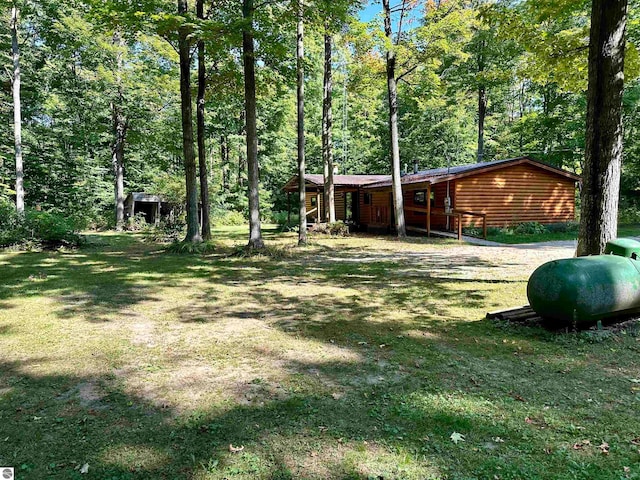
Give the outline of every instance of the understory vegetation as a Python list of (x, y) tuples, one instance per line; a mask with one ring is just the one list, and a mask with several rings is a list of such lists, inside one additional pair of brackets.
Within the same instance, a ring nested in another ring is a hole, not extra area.
[(83, 227), (79, 220), (71, 218), (59, 213), (45, 212), (34, 210), (28, 210), (22, 214), (17, 213), (13, 204), (0, 199), (0, 249), (9, 247), (25, 249), (36, 249), (40, 248), (51, 249), (62, 247), (75, 247), (80, 244), (81, 238), (78, 231)]
[(639, 342), (637, 323), (621, 330), (562, 333), (483, 320), (486, 312), (524, 304), (527, 275), (544, 260), (571, 256), (572, 248), (482, 249), (444, 240), (413, 238), (401, 243), (384, 237), (354, 235), (347, 239), (312, 234), (308, 247), (292, 249), (297, 236), (264, 230), (273, 255), (250, 253), (243, 247), (246, 229), (226, 227), (212, 232), (219, 251), (189, 257), (165, 253), (162, 246), (143, 241), (143, 233), (89, 235), (87, 245), (71, 252), (0, 253), (0, 349), (3, 353), (0, 371), (1, 464), (16, 466), (17, 478), (192, 479), (312, 479), (459, 480), (478, 479), (603, 480), (640, 478)]

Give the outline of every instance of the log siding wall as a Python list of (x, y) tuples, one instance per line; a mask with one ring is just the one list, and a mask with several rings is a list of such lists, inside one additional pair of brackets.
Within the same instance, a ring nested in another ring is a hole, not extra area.
[[(343, 191), (336, 191), (334, 195), (334, 199), (336, 211), (336, 220), (346, 221), (346, 193)], [(324, 203), (324, 197), (322, 192), (315, 192), (306, 191), (306, 211), (308, 212), (315, 208), (312, 205), (312, 198), (315, 198), (319, 193), (320, 206), (319, 204), (320, 210), (315, 212), (308, 216), (309, 221), (311, 221), (323, 213)]]
[[(517, 165), (515, 166), (463, 178), (455, 181), (455, 191), (454, 208), (487, 214), (487, 226), (500, 227), (526, 222), (537, 222), (545, 224), (566, 222), (575, 220), (575, 183), (572, 179), (562, 177), (530, 165)], [(479, 220), (465, 217), (463, 226), (481, 225)]]
[[(390, 191), (378, 190), (365, 191), (359, 195), (360, 219), (360, 225), (373, 225), (380, 226), (385, 225), (389, 226), (391, 222), (390, 211), (391, 206), (390, 195)], [(364, 204), (364, 198), (367, 193), (370, 195), (371, 200), (370, 204)]]
[[(575, 220), (575, 181), (530, 164), (520, 164), (476, 174), (450, 181), (450, 195), (454, 209), (487, 214), (487, 225), (493, 227), (503, 227), (524, 222), (538, 222), (544, 224), (568, 222)], [(355, 221), (365, 227), (391, 227), (392, 213), (390, 194), (391, 188), (368, 189), (366, 187), (358, 189), (354, 196), (358, 204)], [(443, 211), (447, 188), (447, 181), (430, 186), (436, 200), (432, 206), (431, 228), (442, 229), (446, 224), (446, 217), (435, 212)], [(340, 191), (337, 187), (335, 196), (336, 208), (336, 219), (346, 220), (346, 191)], [(426, 223), (426, 215), (419, 212), (405, 211), (405, 218), (408, 225), (424, 228)], [(410, 189), (412, 185), (405, 185), (404, 190), (404, 202), (406, 207), (427, 207), (414, 204), (414, 191), (427, 191), (426, 187)], [(479, 218), (464, 216), (463, 226), (481, 226), (482, 222)], [(311, 199), (316, 196), (317, 192), (307, 192), (306, 203), (307, 211), (312, 210)], [(371, 197), (370, 205), (363, 202), (366, 193)], [(323, 195), (320, 191), (320, 213), (323, 206)], [(315, 212), (308, 219), (312, 220), (320, 214)]]

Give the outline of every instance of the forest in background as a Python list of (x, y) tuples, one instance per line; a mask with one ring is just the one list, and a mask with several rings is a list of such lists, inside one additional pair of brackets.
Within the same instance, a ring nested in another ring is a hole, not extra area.
[[(1, 134), (0, 167), (0, 197), (12, 198), (15, 179), (11, 62), (10, 6), (16, 3), (21, 7), (18, 27), (21, 63), (25, 201), (28, 207), (81, 217), (90, 225), (101, 227), (114, 225), (113, 190), (114, 104), (125, 119), (124, 168), (125, 192), (143, 191), (162, 194), (179, 204), (185, 201), (177, 31), (188, 22), (191, 42), (202, 39), (206, 49), (205, 137), (213, 224), (244, 222), (248, 216), (241, 22), (241, 1), (207, 2), (208, 20), (198, 22), (193, 4), (185, 15), (178, 15), (173, 1), (28, 0), (5, 3), (1, 42), (5, 55), (0, 112), (6, 125)], [(573, 0), (485, 1), (421, 1), (406, 20), (398, 47), (398, 92), (401, 165), (423, 169), (526, 155), (580, 173), (584, 150), (590, 2)], [(310, 3), (305, 14), (305, 128), (307, 173), (322, 173), (322, 141), (323, 49), (326, 17), (332, 16), (333, 60), (334, 155), (339, 174), (390, 173), (388, 116), (382, 15), (364, 23), (357, 18), (363, 2), (342, 2), (333, 10)], [(257, 4), (255, 18), (257, 97), (261, 212), (264, 220), (287, 207), (281, 187), (296, 171), (296, 2), (274, 1)], [(637, 2), (629, 3), (624, 108), (625, 132), (622, 193), (627, 212), (640, 186), (640, 145), (634, 140), (640, 125), (637, 45), (640, 38)], [(483, 150), (478, 152), (478, 121), (485, 104)], [(192, 86), (195, 100), (197, 65), (193, 47)]]

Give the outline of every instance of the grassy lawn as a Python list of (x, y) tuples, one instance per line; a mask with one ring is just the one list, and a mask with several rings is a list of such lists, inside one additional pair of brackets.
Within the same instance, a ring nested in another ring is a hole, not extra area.
[[(568, 240), (577, 240), (577, 234), (569, 232), (551, 232), (553, 233), (531, 234), (511, 234), (501, 233), (493, 235), (489, 235), (487, 239), (496, 242), (508, 244), (516, 244), (542, 242)], [(618, 237), (636, 237), (640, 236), (640, 225), (635, 224), (633, 225), (620, 225), (618, 229)]]
[[(559, 335), (537, 329), (497, 324), (483, 320), (486, 311), (525, 304), (526, 278), (542, 257), (520, 264), (526, 252), (462, 246), (439, 240), (412, 239), (405, 243), (369, 236), (340, 239), (314, 237), (311, 247), (294, 249), (295, 236), (268, 231), (268, 244), (284, 246), (280, 257), (243, 257), (221, 254), (202, 256), (172, 255), (132, 234), (91, 235), (88, 247), (69, 253), (0, 253), (0, 465), (16, 466), (19, 479), (290, 479), (615, 479), (640, 478), (640, 345), (635, 330), (606, 336), (587, 333)], [(215, 239), (222, 247), (246, 242), (244, 229), (216, 229)]]

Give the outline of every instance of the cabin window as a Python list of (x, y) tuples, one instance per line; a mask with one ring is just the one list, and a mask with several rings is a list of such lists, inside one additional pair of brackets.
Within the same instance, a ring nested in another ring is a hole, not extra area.
[(370, 205), (371, 203), (371, 194), (369, 193), (364, 193), (364, 204), (366, 205)]
[(415, 191), (414, 194), (414, 204), (417, 205), (422, 205), (426, 206), (426, 191)]
[(430, 203), (433, 208), (435, 205), (436, 199), (435, 195), (435, 191), (431, 191), (430, 198)]
[(317, 205), (317, 198), (316, 196), (312, 196), (311, 199), (311, 205), (312, 207), (316, 207)]

